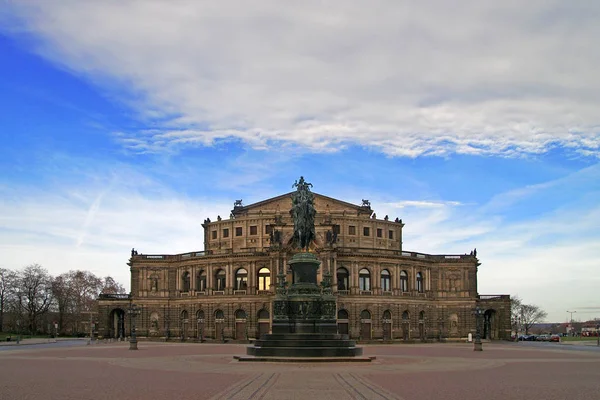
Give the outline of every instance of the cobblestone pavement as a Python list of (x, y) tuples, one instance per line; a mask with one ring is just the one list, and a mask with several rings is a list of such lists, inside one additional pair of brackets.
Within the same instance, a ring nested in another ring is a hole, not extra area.
[(127, 343), (96, 344), (91, 346), (73, 347), (11, 349), (0, 353), (0, 398), (5, 399), (142, 399), (146, 400), (161, 399), (307, 399), (362, 399), (442, 399), (447, 400), (494, 399), (547, 399), (600, 398), (600, 351), (572, 351), (562, 347), (536, 347), (497, 343), (485, 344), (483, 352), (474, 352), (469, 344), (385, 345), (365, 345), (365, 355), (378, 357), (373, 363), (260, 363), (235, 361), (232, 356), (245, 354), (245, 345), (229, 344), (207, 344), (155, 343), (139, 342), (139, 351), (129, 351)]

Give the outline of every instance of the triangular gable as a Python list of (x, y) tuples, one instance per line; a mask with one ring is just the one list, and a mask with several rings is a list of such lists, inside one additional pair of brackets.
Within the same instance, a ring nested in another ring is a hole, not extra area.
[[(251, 214), (260, 212), (267, 213), (288, 213), (292, 206), (291, 195), (295, 192), (291, 192), (268, 199), (245, 206), (237, 206), (231, 211), (235, 215)], [(360, 206), (326, 196), (313, 192), (315, 199), (315, 207), (318, 213), (339, 213), (346, 212), (372, 214), (371, 206)]]

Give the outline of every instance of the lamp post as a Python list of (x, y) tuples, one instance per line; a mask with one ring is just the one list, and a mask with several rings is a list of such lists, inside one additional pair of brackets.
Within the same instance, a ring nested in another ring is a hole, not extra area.
[[(570, 327), (572, 332), (573, 330), (573, 316), (572, 318), (573, 313), (575, 313), (578, 311), (567, 311), (569, 310), (565, 311), (570, 314)], [(572, 336), (574, 336), (573, 334)]]
[(483, 351), (481, 339), (480, 322), (480, 318), (483, 312), (482, 311), (478, 305), (477, 305), (475, 309), (473, 311), (473, 315), (475, 316), (476, 322), (476, 335), (474, 343), (474, 351)]
[(444, 321), (443, 317), (439, 317), (438, 319), (439, 329), (439, 342), (442, 342), (443, 340), (443, 327)]
[(135, 304), (131, 304), (128, 310), (131, 320), (131, 328), (130, 343), (129, 350), (138, 350), (137, 344), (136, 329), (135, 318), (140, 314), (140, 310)]

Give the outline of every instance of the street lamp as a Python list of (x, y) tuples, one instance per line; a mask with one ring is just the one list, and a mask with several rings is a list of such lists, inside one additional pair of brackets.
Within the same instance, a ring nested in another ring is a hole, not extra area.
[(473, 315), (475, 316), (476, 322), (476, 335), (474, 345), (474, 351), (483, 351), (481, 339), (480, 322), (480, 318), (483, 313), (483, 312), (478, 305), (477, 305), (475, 309), (473, 311)]
[(565, 311), (570, 314), (570, 334), (573, 330), (573, 316), (572, 318), (573, 313), (575, 313), (578, 311), (567, 311), (569, 310)]
[(130, 345), (129, 350), (138, 350), (137, 344), (136, 331), (136, 326), (135, 321), (136, 317), (140, 314), (140, 310), (135, 304), (131, 304), (128, 310), (131, 320), (131, 326)]

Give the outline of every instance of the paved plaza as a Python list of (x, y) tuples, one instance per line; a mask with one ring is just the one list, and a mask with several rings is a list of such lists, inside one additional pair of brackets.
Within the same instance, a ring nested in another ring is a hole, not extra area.
[(378, 357), (373, 363), (261, 363), (235, 361), (232, 356), (245, 354), (245, 345), (233, 344), (154, 343), (140, 342), (138, 351), (128, 351), (128, 343), (101, 343), (87, 346), (81, 342), (74, 346), (27, 346), (4, 348), (0, 352), (0, 397), (7, 400), (42, 399), (46, 400), (89, 399), (231, 399), (403, 399), (407, 400), (428, 399), (460, 400), (501, 399), (597, 399), (600, 395), (600, 349), (593, 347), (566, 346), (555, 344), (535, 346), (524, 343), (485, 343), (483, 352), (474, 352), (469, 344), (364, 345), (365, 355)]

